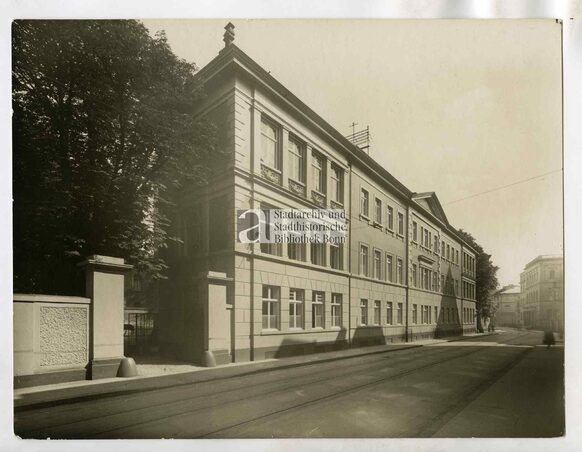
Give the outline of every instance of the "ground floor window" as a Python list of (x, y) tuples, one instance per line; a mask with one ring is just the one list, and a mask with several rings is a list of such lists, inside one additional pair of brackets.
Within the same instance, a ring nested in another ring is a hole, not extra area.
[(417, 304), (413, 304), (412, 317), (412, 322), (413, 324), (417, 324), (418, 318), (418, 308)]
[(391, 325), (393, 324), (393, 303), (391, 302), (387, 302), (386, 309), (386, 324)]
[(377, 300), (374, 303), (374, 324), (376, 325), (380, 325), (381, 311), (381, 301)]
[(312, 328), (324, 328), (324, 308), (325, 296), (324, 292), (317, 292), (313, 291), (312, 308)]
[(364, 299), (362, 299), (360, 303), (360, 325), (364, 326), (368, 324), (368, 300)]
[(342, 325), (342, 294), (332, 294), (331, 305), (331, 327), (341, 327)]
[(303, 322), (304, 290), (294, 289), (290, 289), (289, 296), (289, 328), (303, 328)]
[(263, 286), (262, 315), (262, 325), (263, 329), (279, 329), (280, 295), (280, 288), (273, 286)]
[(398, 303), (397, 308), (397, 323), (401, 325), (403, 324), (403, 303)]

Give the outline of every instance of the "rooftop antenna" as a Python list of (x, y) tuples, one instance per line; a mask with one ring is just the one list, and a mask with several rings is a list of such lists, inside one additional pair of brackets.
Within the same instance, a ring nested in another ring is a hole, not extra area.
[(223, 36), (223, 40), (225, 44), (225, 48), (229, 47), (234, 41), (235, 37), (234, 28), (236, 27), (230, 22), (224, 27), (225, 31), (225, 32)]
[(369, 126), (362, 130), (356, 131), (355, 126), (359, 124), (354, 122), (350, 126), (352, 129), (352, 134), (347, 136), (346, 138), (355, 145), (361, 150), (365, 152), (369, 155), (370, 144), (371, 138), (369, 128)]

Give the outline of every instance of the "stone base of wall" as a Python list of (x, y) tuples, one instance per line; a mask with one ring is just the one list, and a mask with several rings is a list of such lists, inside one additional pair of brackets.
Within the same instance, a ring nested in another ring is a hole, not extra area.
[(109, 378), (116, 377), (120, 364), (121, 358), (116, 358), (112, 359), (99, 359), (91, 361), (89, 365), (88, 375), (88, 379), (94, 380), (96, 379)]
[(15, 389), (36, 386), (53, 384), (70, 382), (84, 380), (87, 378), (88, 371), (84, 369), (70, 369), (67, 370), (19, 376), (15, 376), (13, 380), (14, 387)]

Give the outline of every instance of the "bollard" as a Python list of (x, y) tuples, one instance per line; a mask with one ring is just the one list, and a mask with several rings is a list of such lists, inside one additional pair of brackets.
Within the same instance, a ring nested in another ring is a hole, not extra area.
[(133, 358), (129, 357), (122, 358), (118, 371), (117, 377), (121, 377), (125, 378), (132, 377), (137, 377), (137, 367), (135, 362)]

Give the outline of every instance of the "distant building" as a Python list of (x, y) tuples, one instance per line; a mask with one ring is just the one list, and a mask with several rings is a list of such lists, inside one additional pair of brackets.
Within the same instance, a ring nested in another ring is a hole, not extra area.
[(498, 326), (519, 326), (519, 303), (521, 292), (519, 285), (512, 284), (505, 286), (500, 290), (496, 291), (493, 297), (494, 302), (497, 307), (497, 310), (495, 314), (494, 324)]
[(557, 331), (563, 332), (564, 320), (564, 295), (563, 272), (563, 255), (541, 255), (527, 264), (520, 276), (521, 294), (519, 306), (522, 325), (528, 328)]

